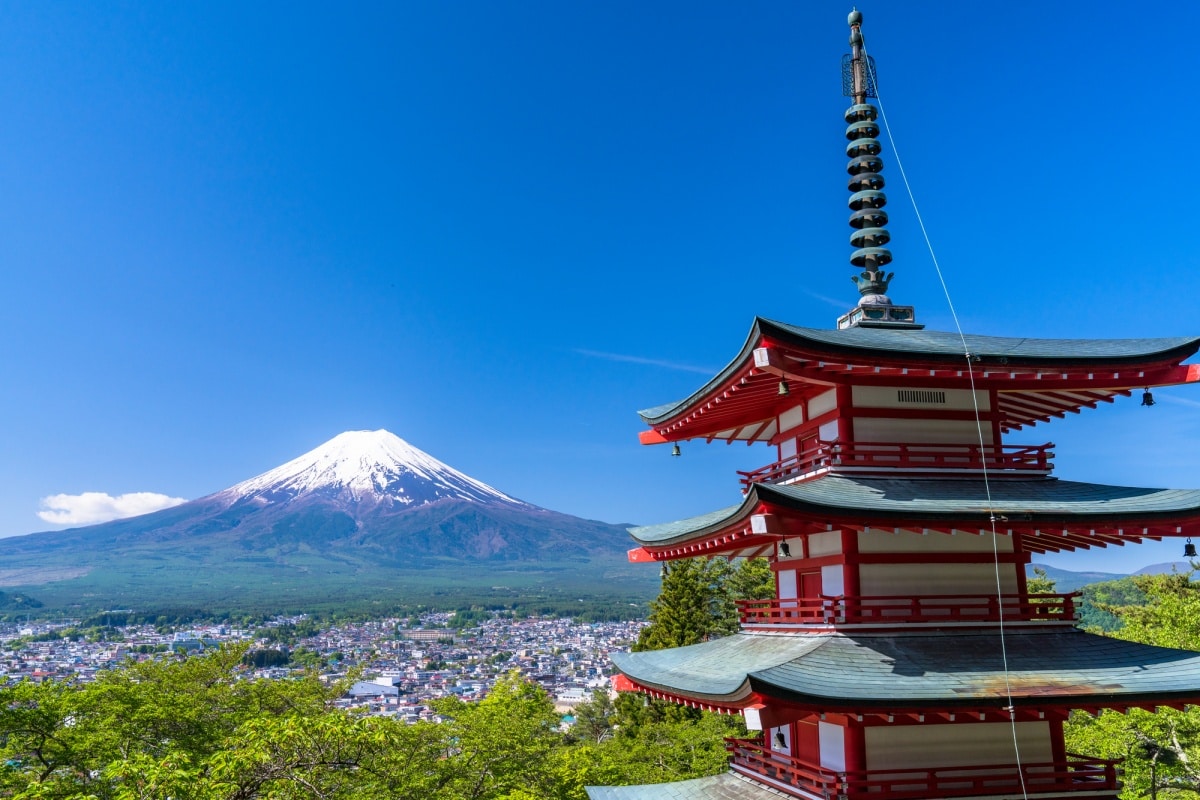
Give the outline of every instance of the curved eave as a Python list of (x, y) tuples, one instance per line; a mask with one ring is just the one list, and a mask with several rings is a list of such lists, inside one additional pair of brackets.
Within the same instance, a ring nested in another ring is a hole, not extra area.
[(964, 709), (995, 708), (1011, 698), (1013, 707), (1040, 708), (1134, 707), (1200, 702), (1200, 653), (1150, 646), (1072, 630), (1050, 632), (1013, 632), (1006, 635), (1007, 671), (995, 633), (788, 636), (742, 634), (674, 650), (622, 654), (612, 659), (622, 674), (635, 683), (675, 697), (734, 707), (758, 695), (809, 709), (853, 713), (927, 708)]
[[(965, 336), (972, 357), (969, 365), (963, 353), (963, 338), (948, 332), (886, 329), (816, 330), (756, 318), (739, 354), (712, 379), (685, 399), (638, 412), (651, 429), (642, 437), (645, 444), (693, 438), (764, 441), (778, 432), (771, 427), (775, 416), (797, 403), (799, 396), (849, 382), (946, 385), (975, 379), (977, 389), (996, 388), (1009, 393), (1004, 408), (1006, 428), (1018, 428), (1125, 395), (1133, 388), (1200, 381), (1200, 365), (1181, 366), (1181, 362), (1200, 348), (1200, 337), (1109, 340), (1043, 340), (1023, 338)], [(779, 379), (797, 382), (792, 397), (778, 395)]]
[(677, 522), (630, 529), (630, 534), (641, 547), (635, 560), (660, 560), (716, 554), (753, 555), (768, 551), (780, 538), (830, 530), (903, 529), (939, 532), (997, 533), (1023, 537), (1025, 549), (1037, 552), (1054, 552), (1125, 543), (1167, 536), (1200, 536), (1200, 490), (1153, 489), (1062, 481), (1052, 478), (1012, 479), (991, 481), (908, 478), (862, 478), (830, 475), (790, 485), (754, 484), (741, 504)]
[(682, 520), (651, 526), (629, 528), (628, 532), (634, 540), (652, 553), (681, 546), (706, 544), (708, 549), (727, 541), (731, 548), (754, 535), (752, 517), (761, 504), (754, 486), (741, 504), (720, 509), (713, 512)]

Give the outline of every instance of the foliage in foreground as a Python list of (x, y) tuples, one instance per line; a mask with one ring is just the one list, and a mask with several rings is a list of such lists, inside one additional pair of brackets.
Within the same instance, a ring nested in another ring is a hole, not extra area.
[(315, 675), (284, 681), (246, 680), (243, 648), (228, 648), (203, 657), (134, 664), (103, 674), (91, 684), (25, 682), (0, 690), (0, 798), (147, 800), (169, 797), (179, 800), (297, 800), (301, 798), (419, 800), (584, 800), (584, 785), (649, 782), (720, 772), (726, 760), (720, 737), (733, 731), (728, 720), (658, 721), (642, 726), (621, 718), (603, 692), (579, 710), (591, 722), (587, 737), (565, 734), (546, 691), (514, 674), (499, 681), (485, 700), (470, 704), (453, 697), (435, 704), (447, 722), (407, 725), (389, 718), (369, 717), (336, 709), (331, 703), (342, 687), (325, 687)]
[[(1123, 799), (1170, 797), (1174, 800), (1192, 800), (1200, 796), (1200, 708), (1188, 706), (1184, 711), (1164, 709), (1154, 713), (1135, 709), (1124, 715), (1114, 711), (1105, 711), (1094, 718), (1079, 712), (1074, 713), (1066, 729), (1068, 751), (1096, 757), (1125, 759)], [(1200, 585), (1192, 581), (1190, 573), (1131, 577), (1133, 593), (1126, 592), (1124, 596), (1145, 599), (1135, 603), (1101, 606), (1101, 610), (1120, 620), (1120, 629), (1106, 635), (1147, 644), (1200, 651)]]

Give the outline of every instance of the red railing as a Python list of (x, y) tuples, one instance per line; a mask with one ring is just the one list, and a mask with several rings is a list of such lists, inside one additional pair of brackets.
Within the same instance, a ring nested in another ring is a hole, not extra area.
[(819, 441), (815, 449), (783, 459), (755, 470), (738, 472), (745, 488), (754, 483), (783, 481), (791, 477), (824, 470), (853, 469), (967, 470), (976, 471), (984, 469), (995, 471), (1026, 470), (1047, 472), (1051, 470), (1054, 444), (1032, 445), (1006, 445), (871, 443), (848, 443)]
[(751, 777), (761, 776), (827, 798), (842, 796), (851, 798), (868, 797), (872, 800), (902, 800), (907, 798), (962, 797), (1025, 791), (1029, 794), (1071, 792), (1099, 792), (1120, 790), (1119, 761), (1096, 759), (1070, 754), (1061, 762), (959, 766), (948, 767), (838, 772), (819, 767), (790, 756), (770, 751), (760, 740), (726, 739), (726, 749), (733, 755), (732, 768)]
[(1020, 621), (1045, 621), (1068, 622), (1075, 621), (1077, 593), (1061, 594), (996, 595), (820, 597), (754, 600), (737, 600), (741, 625), (746, 626), (786, 624), (813, 625), (928, 622), (933, 623)]

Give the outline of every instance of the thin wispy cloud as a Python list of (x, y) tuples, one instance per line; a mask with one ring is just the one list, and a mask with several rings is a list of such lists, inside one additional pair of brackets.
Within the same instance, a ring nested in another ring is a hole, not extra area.
[(1200, 400), (1197, 400), (1165, 394), (1160, 391), (1156, 390), (1154, 396), (1156, 402), (1164, 402), (1192, 407), (1200, 408)]
[(40, 498), (41, 509), (36, 515), (47, 523), (63, 525), (88, 525), (137, 516), (176, 506), (187, 500), (151, 492), (134, 492), (114, 496), (101, 492), (86, 492), (76, 495), (58, 494)]
[(584, 356), (618, 362), (629, 363), (708, 375), (712, 375), (716, 370), (709, 368), (658, 359), (654, 359), (577, 348), (572, 351)]
[(814, 292), (803, 287), (799, 287), (803, 293), (815, 299), (823, 302), (831, 306), (845, 311), (853, 303), (845, 299), (836, 299)]

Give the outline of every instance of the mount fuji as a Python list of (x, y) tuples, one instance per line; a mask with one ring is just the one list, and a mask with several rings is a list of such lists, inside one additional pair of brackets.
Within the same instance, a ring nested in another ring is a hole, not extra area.
[(307, 453), (276, 468), (217, 493), (211, 497), (229, 501), (230, 505), (248, 501), (266, 507), (274, 504), (319, 499), (353, 510), (383, 507), (398, 510), (449, 500), (456, 500), (531, 510), (536, 509), (458, 471), (385, 430), (345, 432)]
[(585, 589), (645, 588), (646, 576), (630, 568), (623, 555), (629, 545), (624, 526), (586, 520), (530, 505), (457, 470), (385, 430), (345, 432), (296, 459), (211, 495), (151, 514), (86, 527), (0, 539), (0, 589), (15, 587), (52, 607), (161, 607), (171, 605), (301, 608), (307, 603), (353, 601), (503, 590), (546, 595), (586, 593)]

